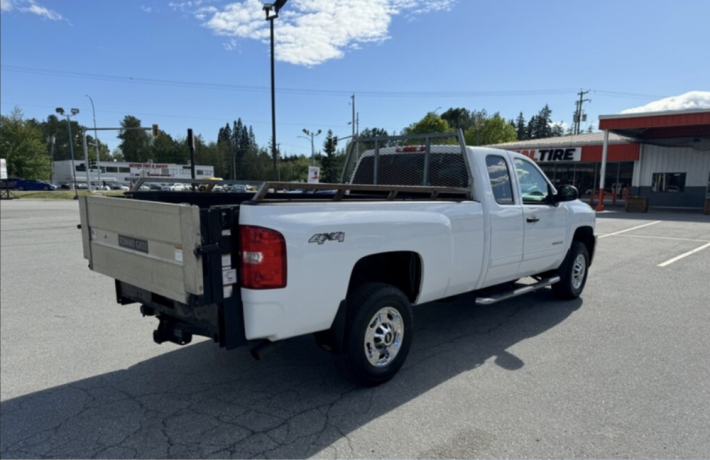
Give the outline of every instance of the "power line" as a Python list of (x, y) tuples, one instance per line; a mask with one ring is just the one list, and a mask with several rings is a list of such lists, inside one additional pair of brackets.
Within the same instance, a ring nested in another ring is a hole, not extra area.
[[(143, 78), (69, 71), (36, 68), (8, 65), (3, 65), (0, 70), (8, 72), (84, 79), (102, 81), (192, 88), (210, 89), (247, 92), (269, 92), (270, 88), (264, 87), (214, 83)], [(532, 96), (562, 94), (568, 94), (573, 89), (542, 89), (538, 90), (452, 91), (356, 91), (358, 96), (379, 98), (386, 97), (494, 97), (519, 96)], [(281, 88), (277, 91), (284, 94), (332, 96), (350, 96), (353, 91), (297, 88)]]
[[(189, 115), (161, 114), (157, 113), (151, 113), (131, 111), (123, 111), (101, 110), (96, 113), (127, 115), (136, 115), (153, 117), (170, 118), (198, 120), (215, 121), (224, 123), (226, 119), (224, 118), (210, 117), (204, 117)], [(30, 107), (45, 108), (54, 110), (54, 107), (40, 104), (24, 104), (13, 102), (6, 102), (2, 101), (0, 104), (5, 105), (24, 107)], [(280, 124), (287, 125), (300, 126), (306, 123), (318, 125), (327, 125), (331, 122), (320, 121), (322, 122), (313, 122), (300, 121), (296, 122), (280, 122)], [(259, 124), (270, 124), (270, 121), (252, 120), (242, 120), (250, 125)], [(340, 125), (330, 125), (330, 126), (338, 128), (345, 128), (349, 127), (349, 124), (342, 124)]]

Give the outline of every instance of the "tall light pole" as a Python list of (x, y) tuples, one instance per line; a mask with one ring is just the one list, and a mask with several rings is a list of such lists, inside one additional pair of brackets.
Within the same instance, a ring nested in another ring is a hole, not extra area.
[(95, 136), (95, 143), (96, 163), (98, 174), (98, 184), (101, 185), (101, 170), (99, 162), (100, 161), (99, 148), (98, 143), (99, 143), (98, 139), (96, 123), (95, 114), (95, 110), (93, 100), (89, 95), (84, 95), (90, 99), (92, 107), (93, 119), (94, 128)]
[[(67, 122), (68, 126), (69, 138), (70, 154), (71, 152), (72, 170), (73, 184), (75, 192), (75, 199), (78, 199), (78, 193), (76, 181), (76, 172), (74, 155), (72, 134), (70, 117), (78, 114), (80, 109), (74, 108), (70, 108), (71, 114), (65, 112), (63, 108), (59, 107), (56, 109), (56, 113), (66, 117)], [(87, 186), (89, 185), (87, 182)]]
[(283, 7), (287, 0), (277, 0), (273, 3), (264, 4), (263, 9), (266, 15), (266, 20), (270, 22), (270, 40), (271, 62), (271, 94), (272, 116), (272, 157), (275, 176), (278, 174), (277, 157), (276, 132), (275, 109), (275, 84), (274, 61), (274, 21), (278, 16), (279, 10)]
[(48, 136), (47, 140), (50, 145), (50, 155), (52, 166), (50, 182), (54, 184), (54, 176), (53, 172), (54, 166), (54, 148), (56, 140), (56, 136), (53, 134), (49, 136)]
[(314, 147), (314, 137), (318, 135), (322, 132), (320, 129), (316, 132), (315, 133), (310, 131), (306, 129), (301, 130), (308, 136), (310, 137), (311, 143), (311, 166), (315, 166)]

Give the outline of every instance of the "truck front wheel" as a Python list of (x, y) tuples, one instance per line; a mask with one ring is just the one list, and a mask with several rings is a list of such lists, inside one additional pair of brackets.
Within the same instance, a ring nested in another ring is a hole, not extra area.
[(411, 345), (413, 320), (409, 300), (400, 290), (390, 285), (379, 283), (368, 283), (356, 289), (348, 299), (348, 315), (343, 349), (334, 356), (337, 367), (349, 378), (364, 386), (375, 386), (390, 380), (401, 368), (408, 354)]
[(579, 297), (583, 290), (587, 279), (589, 263), (589, 254), (586, 245), (579, 241), (573, 241), (571, 249), (562, 265), (557, 272), (560, 277), (560, 281), (552, 285), (553, 294), (560, 298), (567, 299), (573, 299)]

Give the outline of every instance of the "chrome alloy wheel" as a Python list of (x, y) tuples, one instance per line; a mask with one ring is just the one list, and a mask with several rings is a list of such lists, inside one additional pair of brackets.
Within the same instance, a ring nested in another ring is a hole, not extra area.
[(391, 307), (384, 307), (377, 312), (371, 319), (365, 333), (364, 342), (364, 349), (368, 362), (375, 367), (384, 367), (391, 363), (396, 357), (400, 350), (404, 334), (404, 323), (402, 318), (397, 310)]
[(586, 266), (586, 257), (582, 254), (578, 254), (575, 260), (573, 265), (572, 278), (572, 283), (574, 290), (579, 290), (583, 283), (585, 278)]

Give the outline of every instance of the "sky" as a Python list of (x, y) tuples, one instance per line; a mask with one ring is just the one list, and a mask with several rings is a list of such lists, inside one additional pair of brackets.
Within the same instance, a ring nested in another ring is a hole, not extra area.
[[(311, 142), (301, 130), (322, 131), (314, 140), (318, 152), (328, 129), (341, 138), (352, 134), (353, 94), (358, 128), (382, 128), (397, 133), (429, 112), (440, 113), (451, 107), (498, 112), (506, 119), (516, 118), (521, 111), (527, 120), (548, 104), (555, 122), (570, 126), (579, 91), (584, 91), (586, 123), (596, 129), (599, 115), (610, 115), (640, 108), (710, 107), (710, 58), (707, 20), (710, 16), (710, 0), (599, 0), (592, 2), (545, 0), (288, 0), (274, 21), (275, 37), (276, 138), (283, 154), (310, 154)], [(145, 127), (155, 124), (174, 137), (185, 137), (189, 127), (206, 141), (215, 141), (220, 128), (239, 118), (253, 128), (258, 144), (266, 147), (271, 137), (270, 30), (260, 0), (98, 0), (0, 0), (0, 111), (5, 115), (18, 106), (27, 118), (45, 119), (59, 107), (80, 109), (75, 119), (84, 126), (93, 127), (92, 99), (97, 127), (119, 127), (124, 115), (137, 116)], [(112, 149), (120, 144), (113, 131), (103, 131), (98, 137)]]

